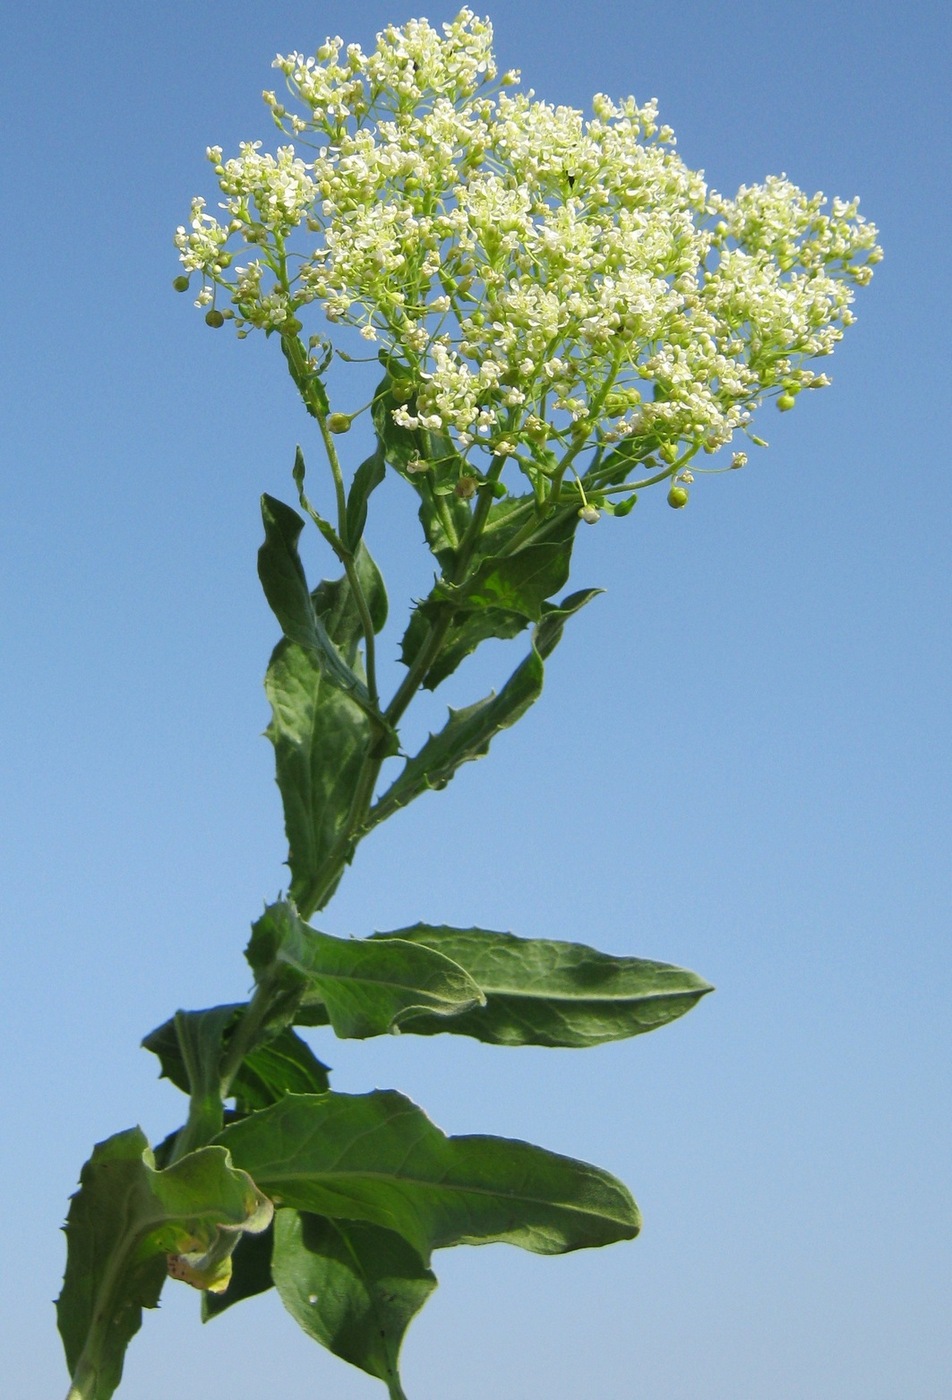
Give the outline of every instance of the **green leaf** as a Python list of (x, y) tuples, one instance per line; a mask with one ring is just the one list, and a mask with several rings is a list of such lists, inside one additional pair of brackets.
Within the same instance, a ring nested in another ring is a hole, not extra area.
[(348, 494), (346, 506), (344, 543), (351, 551), (355, 550), (362, 537), (366, 522), (369, 498), (372, 493), (383, 481), (386, 473), (386, 462), (382, 444), (378, 440), (376, 450), (356, 471)]
[(276, 776), (283, 803), (291, 876), (290, 893), (299, 906), (310, 909), (321, 892), (321, 873), (325, 862), (344, 832), (358, 775), (375, 736), (372, 722), (361, 706), (337, 686), (328, 683), (315, 653), (284, 640), (275, 649), (265, 678), (265, 689), (272, 708), (272, 719), (266, 732), (275, 749)]
[(483, 1136), (446, 1137), (416, 1105), (390, 1090), (352, 1096), (332, 1092), (317, 1096), (289, 1096), (271, 1108), (225, 1128), (219, 1139), (276, 1203), (336, 1219), (363, 1220), (397, 1232), (427, 1261), (432, 1247), (505, 1241), (537, 1253), (552, 1254), (633, 1238), (640, 1229), (640, 1213), (625, 1186), (599, 1168), (517, 1141)]
[[(336, 580), (323, 580), (311, 595), (315, 613), (325, 624), (327, 631), (350, 668), (363, 683), (364, 673), (360, 648), (364, 640), (364, 624), (348, 579), (343, 577)], [(353, 563), (368, 609), (374, 632), (379, 633), (385, 625), (388, 611), (388, 602), (382, 575), (366, 547), (360, 542), (355, 549)]]
[(242, 1113), (254, 1112), (280, 1100), (287, 1093), (318, 1093), (327, 1091), (329, 1086), (328, 1067), (318, 1060), (308, 1045), (291, 1028), (286, 1028), (280, 1034), (251, 1050), (245, 1057), (231, 1089), (238, 1111)]
[[(276, 1033), (265, 1027), (261, 1041), (247, 1052), (230, 1088), (239, 1113), (248, 1113), (270, 1105), (288, 1092), (324, 1092), (328, 1087), (328, 1068), (316, 1058), (308, 1045), (288, 1026)], [(203, 1064), (202, 1075), (209, 1098), (214, 1093), (218, 1120), (215, 1134), (221, 1129), (221, 1110), (219, 1070), (223, 1053), (234, 1028), (247, 1003), (226, 1005), (199, 1012), (179, 1012), (148, 1035), (141, 1044), (159, 1058), (162, 1074), (186, 1094), (193, 1094), (193, 1079), (183, 1050), (182, 1037), (200, 1042)]]
[(316, 657), (322, 672), (336, 685), (367, 699), (365, 685), (344, 661), (314, 606), (297, 549), (297, 542), (305, 522), (294, 510), (272, 497), (264, 495), (261, 502), (262, 517), (265, 529), (265, 540), (258, 553), (258, 572), (265, 594), (286, 638)]
[[(358, 775), (371, 746), (383, 744), (394, 752), (397, 737), (384, 735), (379, 717), (372, 717), (360, 695), (351, 695), (327, 677), (326, 669), (314, 649), (284, 639), (274, 650), (264, 683), (272, 709), (272, 720), (266, 732), (275, 749), (276, 775), (283, 802), (291, 873), (291, 894), (301, 907), (312, 908), (317, 897), (325, 901), (333, 891), (324, 888), (324, 863), (346, 828)], [(359, 648), (364, 636), (362, 617), (347, 577), (322, 583), (310, 597), (310, 606), (347, 668), (363, 684)], [(353, 560), (374, 628), (379, 630), (386, 620), (387, 602), (383, 581), (371, 556), (361, 543)]]
[(274, 1209), (245, 1171), (233, 1169), (227, 1150), (217, 1145), (190, 1154), (163, 1171), (157, 1170), (144, 1133), (137, 1127), (100, 1142), (81, 1172), (80, 1188), (71, 1201), (66, 1227), (68, 1250), (63, 1290), (57, 1303), (58, 1322), (73, 1383), (70, 1394), (86, 1400), (109, 1400), (120, 1383), (125, 1350), (141, 1324), (141, 1308), (156, 1306), (167, 1270), (173, 1267), (200, 1288), (226, 1288), (231, 1255), (242, 1233), (266, 1229)]
[(361, 1221), (336, 1220), (283, 1208), (276, 1214), (273, 1277), (284, 1305), (306, 1333), (340, 1357), (385, 1382), (392, 1400), (405, 1400), (398, 1376), (398, 1355), (407, 1326), (437, 1285), (436, 1277), (406, 1240), (392, 1231)]
[(220, 1062), (226, 1033), (243, 1009), (243, 1004), (235, 1003), (193, 1012), (179, 1011), (143, 1039), (142, 1046), (158, 1057), (161, 1067), (161, 1077), (167, 1078), (185, 1094), (191, 1094), (194, 1088), (203, 1085), (210, 1091), (213, 1080), (217, 1089), (217, 1069)]
[(274, 1221), (266, 1230), (256, 1234), (245, 1233), (241, 1238), (232, 1256), (232, 1275), (225, 1292), (217, 1293), (207, 1290), (203, 1291), (201, 1303), (202, 1321), (206, 1322), (219, 1315), (235, 1304), (248, 1298), (268, 1291), (273, 1285), (271, 1266), (274, 1240)]
[[(425, 674), (422, 684), (425, 689), (433, 690), (445, 679), (456, 670), (460, 663), (484, 641), (490, 639), (510, 640), (530, 625), (524, 614), (488, 607), (475, 611), (462, 611), (455, 614), (434, 661)], [(415, 606), (401, 644), (401, 660), (409, 668), (427, 638), (431, 622), (446, 605), (428, 598)]]
[[(563, 513), (539, 524), (539, 538), (529, 542), (511, 556), (491, 553), (500, 548), (519, 526), (511, 523), (514, 511), (505, 500), (492, 509), (481, 546), (483, 554), (466, 583), (457, 588), (438, 581), (430, 595), (414, 611), (402, 643), (401, 660), (409, 667), (428, 634), (430, 620), (446, 605), (453, 606), (453, 618), (437, 656), (424, 677), (423, 687), (433, 690), (486, 638), (510, 639), (532, 622), (539, 622), (548, 610), (547, 600), (565, 584), (569, 574), (573, 540), (578, 521), (577, 511)], [(517, 508), (525, 503), (519, 497), (511, 504)], [(496, 535), (488, 534), (495, 525)]]
[(631, 957), (614, 957), (578, 943), (539, 939), (521, 939), (509, 933), (420, 924), (388, 934), (375, 934), (370, 941), (392, 937), (403, 942), (418, 943), (442, 953), (464, 967), (485, 994), (486, 1002), (446, 1021), (424, 1016), (410, 1018), (401, 1025), (405, 1032), (429, 1035), (444, 1031), (466, 1035), (491, 1044), (579, 1048), (638, 1035), (658, 1028), (688, 1012), (713, 987), (695, 974), (673, 965)]
[(470, 706), (457, 710), (450, 708), (450, 718), (443, 730), (429, 738), (417, 755), (408, 760), (401, 773), (372, 809), (369, 820), (374, 825), (427, 790), (444, 788), (462, 764), (485, 755), (495, 734), (515, 723), (537, 699), (542, 689), (545, 660), (560, 640), (565, 622), (600, 591), (589, 589), (572, 594), (557, 606), (547, 607), (541, 621), (535, 628), (531, 653), (515, 671), (498, 695), (492, 694)]
[(447, 957), (418, 945), (394, 941), (392, 946), (368, 940), (338, 939), (305, 925), (291, 905), (280, 903), (270, 906), (254, 926), (246, 955), (259, 983), (282, 989), (306, 1003), (295, 1017), (298, 1024), (330, 1024), (340, 1038), (364, 1038), (394, 1030), (406, 1016), (422, 1013), (450, 1017), (481, 1002), (482, 994), (472, 979)]

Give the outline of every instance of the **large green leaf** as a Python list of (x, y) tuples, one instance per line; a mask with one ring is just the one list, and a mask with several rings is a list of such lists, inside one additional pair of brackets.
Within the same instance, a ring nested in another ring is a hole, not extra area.
[(136, 1127), (99, 1143), (81, 1172), (80, 1189), (72, 1198), (66, 1226), (68, 1256), (62, 1292), (57, 1303), (58, 1322), (73, 1383), (70, 1393), (86, 1400), (108, 1400), (120, 1383), (125, 1350), (141, 1324), (142, 1307), (156, 1307), (166, 1272), (174, 1271), (202, 1289), (227, 1287), (231, 1254), (243, 1232), (265, 1230), (273, 1213), (272, 1206), (245, 1172), (232, 1167), (227, 1150), (220, 1146), (202, 1148), (163, 1171), (157, 1170), (144, 1133)]
[(371, 941), (393, 937), (403, 942), (418, 943), (445, 954), (466, 969), (485, 995), (486, 1002), (453, 1018), (413, 1017), (403, 1023), (402, 1030), (420, 1035), (445, 1031), (466, 1035), (492, 1044), (584, 1047), (633, 1036), (659, 1028), (689, 1011), (713, 987), (695, 974), (673, 965), (631, 957), (614, 957), (578, 943), (541, 939), (522, 939), (508, 933), (420, 924), (388, 934), (374, 934)]
[(322, 892), (320, 878), (324, 862), (345, 830), (357, 778), (375, 735), (369, 716), (346, 692), (328, 682), (314, 652), (284, 640), (274, 650), (264, 684), (272, 710), (272, 719), (266, 732), (275, 749), (276, 776), (284, 807), (285, 828), (289, 846), (288, 863), (291, 873), (290, 894), (301, 907), (311, 908)]
[(444, 955), (417, 944), (334, 938), (310, 927), (301, 920), (292, 906), (283, 902), (270, 906), (254, 926), (246, 955), (258, 982), (283, 989), (300, 1003), (312, 1003), (311, 1015), (306, 1004), (294, 1017), (298, 1024), (329, 1022), (341, 1038), (363, 1038), (396, 1029), (405, 1017), (425, 1012), (437, 1016), (453, 1016), (481, 1002), (481, 990), (464, 971)]
[(436, 1277), (402, 1236), (367, 1222), (327, 1218), (283, 1208), (275, 1215), (273, 1277), (284, 1305), (308, 1334), (345, 1360), (385, 1382), (392, 1400), (405, 1400), (398, 1376), (398, 1354), (407, 1326), (436, 1286)]
[(413, 1102), (390, 1090), (352, 1096), (332, 1092), (316, 1096), (289, 1096), (269, 1109), (225, 1128), (218, 1140), (278, 1204), (338, 1219), (366, 1221), (402, 1235), (426, 1262), (433, 1247), (503, 1241), (548, 1255), (633, 1238), (640, 1229), (640, 1213), (625, 1186), (601, 1169), (521, 1142), (485, 1136), (446, 1137)]
[[(308, 604), (349, 675), (358, 678), (359, 692), (340, 685), (328, 672), (326, 659), (317, 647), (285, 638), (275, 647), (264, 683), (273, 713), (267, 734), (275, 748), (276, 776), (283, 802), (293, 897), (302, 908), (312, 908), (317, 897), (326, 900), (331, 892), (322, 887), (323, 863), (345, 829), (358, 775), (371, 746), (396, 747), (395, 735), (384, 741), (379, 721), (368, 714), (359, 649), (364, 636), (364, 620), (347, 578), (323, 582), (308, 598)], [(354, 564), (374, 629), (379, 630), (386, 620), (387, 602), (382, 578), (362, 543), (355, 553)], [(275, 515), (283, 522), (281, 539), (295, 541), (301, 518), (284, 506)], [(299, 590), (294, 595), (296, 605), (302, 604)], [(279, 559), (287, 558), (276, 548)]]
[(560, 640), (565, 623), (599, 591), (589, 589), (572, 594), (556, 606), (547, 607), (541, 621), (534, 630), (532, 649), (498, 694), (492, 694), (470, 706), (455, 710), (450, 706), (450, 719), (443, 729), (430, 737), (419, 752), (407, 762), (395, 781), (376, 803), (369, 816), (369, 826), (374, 825), (427, 790), (444, 788), (462, 764), (485, 755), (493, 738), (518, 720), (541, 694), (545, 661)]

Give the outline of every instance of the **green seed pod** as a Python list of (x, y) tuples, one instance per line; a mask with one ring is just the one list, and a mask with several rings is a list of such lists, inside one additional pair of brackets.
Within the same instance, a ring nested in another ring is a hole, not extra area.
[(677, 459), (678, 453), (675, 445), (671, 443), (663, 443), (658, 450), (659, 456), (669, 465), (674, 463)]
[(179, 275), (173, 281), (172, 286), (175, 291), (181, 293), (189, 290), (190, 281), (189, 277), (184, 275)]
[(222, 313), (213, 307), (205, 314), (205, 321), (208, 326), (216, 329), (222, 327), (225, 319)]
[(788, 411), (794, 407), (795, 401), (794, 395), (789, 393), (783, 393), (777, 400), (777, 406), (779, 410), (783, 412)]
[(676, 509), (682, 508), (687, 504), (689, 497), (687, 489), (682, 486), (673, 486), (669, 491), (667, 497), (667, 502), (671, 508)]
[(334, 412), (329, 415), (327, 419), (327, 427), (332, 434), (344, 434), (350, 430), (352, 423), (352, 416), (338, 412)]

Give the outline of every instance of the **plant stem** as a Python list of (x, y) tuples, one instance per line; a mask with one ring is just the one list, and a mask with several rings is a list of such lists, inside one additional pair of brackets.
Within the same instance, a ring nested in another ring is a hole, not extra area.
[[(349, 812), (343, 828), (327, 855), (311, 886), (308, 898), (299, 902), (299, 912), (306, 921), (325, 904), (336, 886), (359, 841), (368, 832), (367, 820), (380, 770), (389, 752), (387, 740), (419, 689), (428, 670), (438, 652), (452, 621), (453, 605), (446, 602), (429, 625), (429, 631), (417, 655), (383, 715), (387, 730), (368, 750), (357, 779)], [(476, 507), (457, 550), (453, 566), (445, 582), (457, 587), (464, 581), (477, 545), (484, 529), (493, 499), (493, 487), (504, 467), (506, 457), (498, 456), (493, 458), (484, 483), (480, 486)]]

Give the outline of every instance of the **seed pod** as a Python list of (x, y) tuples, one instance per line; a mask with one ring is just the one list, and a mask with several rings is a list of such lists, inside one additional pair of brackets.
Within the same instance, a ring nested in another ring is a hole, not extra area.
[(781, 395), (777, 400), (777, 406), (779, 410), (783, 412), (788, 411), (794, 407), (795, 401), (795, 396), (788, 392)]
[(216, 329), (222, 327), (224, 323), (224, 317), (222, 313), (213, 307), (205, 314), (205, 321), (208, 326)]
[(455, 487), (455, 495), (462, 500), (467, 500), (472, 498), (475, 494), (477, 487), (477, 483), (476, 478), (467, 475), (461, 476)]
[(190, 283), (190, 279), (184, 275), (179, 275), (173, 281), (172, 286), (175, 291), (181, 293), (188, 290)]
[(328, 430), (333, 434), (343, 434), (349, 431), (352, 423), (352, 416), (342, 413), (336, 412), (329, 415), (327, 421)]
[(689, 495), (687, 489), (682, 486), (673, 486), (669, 491), (667, 497), (667, 503), (674, 509), (679, 509), (684, 507), (688, 503)]

